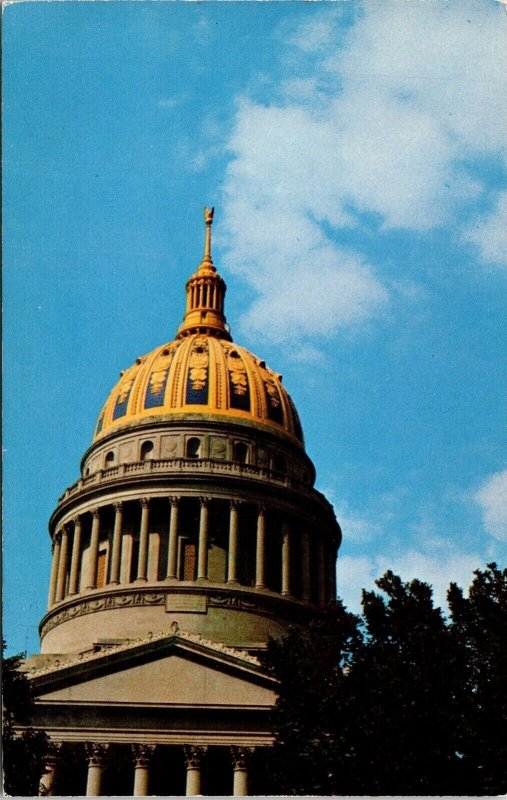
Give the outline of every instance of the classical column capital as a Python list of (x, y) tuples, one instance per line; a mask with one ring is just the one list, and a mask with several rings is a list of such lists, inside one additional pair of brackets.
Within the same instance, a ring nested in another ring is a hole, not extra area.
[(239, 509), (243, 502), (242, 500), (233, 498), (229, 500), (230, 508), (233, 509)]
[(109, 744), (107, 743), (85, 742), (85, 750), (88, 766), (97, 767), (103, 767), (106, 759), (109, 748)]
[(266, 512), (266, 505), (264, 504), (258, 504), (258, 516), (265, 516)]
[(140, 504), (142, 508), (147, 508), (149, 505), (151, 498), (149, 497), (144, 497), (139, 499)]
[(94, 519), (98, 519), (100, 516), (100, 511), (99, 507), (95, 507), (97, 508), (92, 509), (90, 513)]
[(81, 516), (80, 514), (76, 514), (71, 520), (71, 524), (73, 524), (74, 528), (80, 525), (81, 525)]
[(207, 746), (184, 745), (183, 749), (186, 767), (188, 769), (200, 769), (203, 760), (206, 755), (208, 748)]
[(254, 747), (236, 746), (231, 746), (230, 750), (234, 769), (247, 770), (248, 762), (254, 752)]
[(123, 501), (117, 501), (113, 503), (113, 506), (115, 513), (118, 513), (122, 511), (123, 509)]
[(58, 529), (54, 534), (53, 539), (53, 546), (57, 545), (61, 545), (62, 533), (62, 529)]
[(208, 497), (199, 497), (199, 500), (201, 507), (208, 507), (211, 502), (212, 498)]
[(169, 498), (169, 502), (171, 506), (173, 508), (178, 506), (181, 500), (181, 496), (170, 496)]
[(156, 745), (144, 744), (132, 744), (131, 747), (134, 764), (136, 768), (148, 768), (156, 749)]

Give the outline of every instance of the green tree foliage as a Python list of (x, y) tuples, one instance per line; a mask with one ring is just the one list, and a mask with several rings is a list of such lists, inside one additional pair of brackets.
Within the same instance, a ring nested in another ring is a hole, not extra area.
[(506, 742), (507, 572), (500, 572), (493, 563), (485, 572), (478, 571), (467, 598), (453, 585), (449, 593), (451, 619), (446, 619), (440, 609), (434, 607), (431, 588), (417, 579), (406, 583), (389, 571), (376, 584), (383, 593), (363, 592), (363, 618), (359, 621), (338, 604), (304, 630), (294, 628), (283, 642), (270, 643), (265, 659), (270, 672), (280, 680), (280, 692), (274, 715), (275, 742), (268, 771), (277, 783), (270, 791), (293, 794), (435, 795), (440, 794), (500, 794), (507, 789), (505, 766), (507, 762)]
[(451, 584), (448, 596), (453, 632), (458, 642), (460, 650), (466, 654), (466, 668), (461, 749), (468, 794), (504, 794), (507, 787), (507, 569), (502, 571), (492, 562), (485, 571), (477, 570), (467, 598), (456, 584)]
[[(260, 784), (251, 790), (257, 793), (278, 792), (282, 794), (330, 794), (339, 780), (337, 776), (337, 747), (340, 736), (340, 714), (344, 714), (346, 693), (344, 687), (348, 665), (359, 639), (359, 619), (346, 611), (340, 602), (328, 608), (321, 619), (312, 622), (303, 630), (293, 627), (284, 641), (270, 641), (263, 659), (269, 673), (280, 680), (279, 695), (273, 721), (276, 739), (275, 747), (261, 758), (270, 760), (268, 768), (264, 773), (269, 779), (266, 785)], [(259, 770), (252, 770), (255, 776)]]
[[(38, 796), (40, 778), (43, 773), (45, 757), (50, 751), (49, 739), (44, 732), (35, 730), (28, 726), (33, 699), (27, 677), (18, 670), (23, 657), (17, 656), (2, 660), (2, 690), (3, 712), (2, 746), (4, 791), (7, 795), (24, 796)], [(16, 734), (16, 725), (24, 725), (22, 734)]]

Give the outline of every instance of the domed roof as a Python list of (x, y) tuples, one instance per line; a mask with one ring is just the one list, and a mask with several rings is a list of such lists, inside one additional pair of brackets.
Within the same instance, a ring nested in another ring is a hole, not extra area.
[(249, 421), (289, 435), (302, 442), (301, 426), (294, 404), (282, 384), (282, 376), (268, 368), (264, 361), (234, 343), (207, 333), (197, 332), (158, 347), (148, 354), (136, 359), (135, 363), (122, 373), (119, 381), (112, 391), (99, 416), (95, 434), (95, 440), (114, 430), (135, 424), (189, 417), (211, 418)]
[(233, 342), (223, 312), (226, 285), (214, 267), (211, 257), (211, 227), (214, 209), (205, 209), (206, 235), (204, 258), (196, 272), (186, 284), (187, 304), (183, 322), (174, 341), (161, 345), (147, 355), (137, 358), (134, 364), (120, 374), (120, 380), (113, 389), (100, 414), (95, 431), (95, 441), (111, 432), (133, 425), (186, 418), (228, 420), (256, 424), (289, 436), (302, 443), (303, 437), (300, 422), (294, 404), (282, 384), (282, 376), (268, 368), (263, 360)]

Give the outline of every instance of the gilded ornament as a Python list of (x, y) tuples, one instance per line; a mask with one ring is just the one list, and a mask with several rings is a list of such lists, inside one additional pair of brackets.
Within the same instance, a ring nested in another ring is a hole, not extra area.
[(189, 374), (192, 390), (201, 390), (205, 387), (207, 379), (207, 373), (209, 362), (209, 356), (206, 343), (206, 339), (203, 336), (195, 340), (194, 347), (190, 355), (189, 368)]
[(267, 369), (264, 368), (260, 370), (264, 381), (264, 385), (267, 393), (269, 402), (272, 407), (280, 407), (280, 399), (277, 387), (273, 377)]
[(235, 351), (231, 351), (228, 356), (228, 367), (230, 378), (234, 393), (241, 396), (246, 394), (248, 390), (248, 383), (246, 369), (243, 361)]
[(158, 394), (162, 388), (166, 379), (167, 375), (173, 356), (173, 352), (162, 354), (156, 359), (153, 368), (150, 378), (149, 385), (150, 393), (154, 394)]

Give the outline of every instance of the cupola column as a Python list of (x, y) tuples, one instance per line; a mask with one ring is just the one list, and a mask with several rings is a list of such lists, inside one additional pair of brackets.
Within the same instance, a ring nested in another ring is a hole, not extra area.
[(156, 745), (132, 744), (132, 751), (134, 763), (134, 782), (133, 797), (143, 797), (149, 795), (150, 763), (156, 748)]
[(63, 598), (65, 594), (65, 585), (67, 572), (68, 558), (68, 550), (69, 532), (66, 526), (64, 526), (62, 532), (60, 557), (59, 561), (58, 576), (56, 592), (56, 602), (60, 602)]
[(101, 796), (102, 782), (103, 772), (104, 772), (107, 753), (109, 748), (108, 744), (90, 743), (85, 744), (88, 768), (86, 791), (86, 796), (96, 797)]
[(239, 503), (237, 500), (230, 500), (230, 507), (229, 532), (228, 561), (227, 583), (231, 584), (237, 584), (237, 565), (238, 543), (238, 525)]
[(170, 497), (170, 504), (171, 508), (170, 517), (169, 538), (168, 549), (168, 558), (167, 579), (177, 579), (177, 556), (178, 534), (179, 503), (180, 499), (179, 497)]
[(310, 599), (311, 584), (310, 557), (310, 548), (309, 535), (307, 531), (303, 531), (301, 538), (301, 575), (302, 599), (306, 601)]
[(100, 525), (100, 515), (98, 507), (92, 513), (92, 528), (89, 552), (88, 573), (88, 582), (87, 589), (92, 589), (96, 588), (97, 571)]
[(55, 601), (56, 593), (57, 578), (59, 569), (59, 563), (61, 547), (61, 532), (59, 531), (54, 535), (53, 546), (53, 555), (49, 589), (48, 604), (48, 610), (52, 607)]
[(331, 583), (332, 601), (336, 600), (337, 589), (336, 582), (336, 564), (337, 552), (334, 544), (331, 548), (331, 554), (330, 573)]
[(114, 503), (115, 515), (111, 562), (111, 567), (110, 584), (119, 584), (121, 546), (123, 519), (123, 503), (121, 502)]
[(320, 535), (317, 544), (317, 579), (318, 603), (321, 607), (325, 605), (325, 585), (326, 579), (325, 560), (324, 545)]
[(200, 498), (200, 517), (199, 532), (198, 555), (198, 565), (197, 580), (208, 580), (208, 530), (209, 508), (209, 498)]
[(81, 533), (82, 529), (81, 520), (78, 515), (73, 521), (74, 528), (73, 533), (73, 537), (71, 563), (69, 585), (69, 595), (77, 594), (78, 588), (79, 569), (81, 553)]
[(257, 525), (256, 548), (256, 575), (255, 584), (256, 588), (265, 588), (265, 507), (260, 505), (258, 510)]
[(187, 772), (186, 777), (186, 796), (197, 796), (201, 795), (201, 774), (202, 762), (207, 752), (207, 747), (184, 745), (184, 754)]
[(290, 565), (291, 555), (291, 530), (288, 522), (284, 522), (282, 526), (282, 570), (281, 591), (282, 595), (290, 595), (291, 585)]
[(148, 545), (149, 508), (149, 498), (143, 498), (140, 500), (141, 508), (141, 519), (140, 528), (139, 549), (136, 581), (146, 581), (147, 575)]

